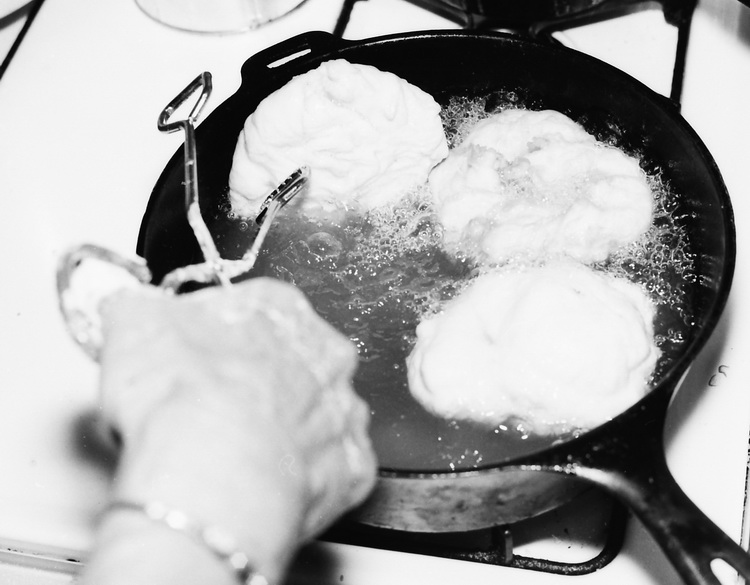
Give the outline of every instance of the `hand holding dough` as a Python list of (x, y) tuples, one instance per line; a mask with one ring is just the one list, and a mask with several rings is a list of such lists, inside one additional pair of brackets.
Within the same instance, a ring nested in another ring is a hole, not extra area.
[[(281, 575), (298, 544), (321, 531), (367, 495), (375, 480), (375, 460), (366, 432), (368, 409), (350, 388), (357, 355), (348, 341), (314, 313), (303, 295), (291, 286), (269, 279), (253, 279), (227, 290), (213, 288), (174, 298), (148, 287), (115, 295), (104, 305), (105, 344), (102, 356), (102, 413), (122, 438), (123, 450), (113, 493), (114, 499), (141, 502), (157, 501), (186, 513), (195, 521), (220, 528), (235, 538), (238, 546), (272, 582)], [(197, 562), (199, 558), (221, 565), (198, 550), (180, 548), (180, 534), (161, 536), (172, 539), (162, 550), (133, 549), (134, 536), (145, 530), (143, 524), (130, 528), (115, 514), (103, 523), (99, 549), (94, 554), (88, 573), (91, 583), (146, 582), (133, 579), (133, 571), (155, 584), (159, 565)], [(188, 557), (176, 560), (168, 549), (174, 546)]]

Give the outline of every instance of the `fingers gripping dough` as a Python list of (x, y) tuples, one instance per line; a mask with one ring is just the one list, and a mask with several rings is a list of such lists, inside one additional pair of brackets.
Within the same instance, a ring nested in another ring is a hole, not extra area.
[[(151, 286), (112, 295), (102, 308), (106, 342), (102, 356), (102, 414), (123, 439), (123, 449), (114, 489), (114, 498), (136, 501), (158, 501), (186, 513), (205, 524), (218, 526), (235, 537), (239, 545), (264, 567), (283, 567), (296, 544), (318, 533), (365, 497), (375, 482), (376, 459), (367, 433), (369, 409), (352, 389), (351, 378), (357, 361), (354, 346), (316, 314), (304, 296), (289, 284), (258, 277), (228, 288), (210, 288), (174, 298)], [(263, 542), (257, 542), (257, 534), (264, 534)]]

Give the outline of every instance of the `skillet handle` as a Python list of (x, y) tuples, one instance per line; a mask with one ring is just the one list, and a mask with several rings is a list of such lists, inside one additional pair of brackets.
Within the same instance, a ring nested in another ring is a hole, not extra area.
[[(605, 425), (594, 431), (594, 449), (590, 440), (582, 443), (583, 449), (573, 448), (552, 466), (544, 465), (547, 470), (567, 473), (596, 484), (628, 505), (656, 540), (685, 582), (691, 585), (722, 585), (710, 566), (714, 560), (723, 560), (750, 583), (750, 555), (712, 521), (696, 506), (679, 486), (668, 468), (662, 439), (669, 394), (663, 392), (661, 397), (654, 396), (650, 406), (627, 416), (630, 412), (614, 425)], [(649, 412), (651, 417), (644, 422), (642, 412)]]
[(253, 83), (257, 80), (267, 78), (275, 68), (283, 64), (297, 59), (314, 58), (337, 51), (349, 43), (325, 32), (319, 31), (313, 31), (298, 35), (262, 50), (255, 54), (243, 64), (241, 71), (243, 83)]
[(655, 475), (630, 477), (599, 469), (584, 468), (576, 472), (577, 476), (603, 487), (626, 503), (654, 537), (686, 584), (695, 585), (705, 584), (722, 585), (714, 573), (710, 564), (715, 560), (723, 560), (750, 583), (750, 555), (714, 523), (693, 503), (676, 482), (664, 464)]

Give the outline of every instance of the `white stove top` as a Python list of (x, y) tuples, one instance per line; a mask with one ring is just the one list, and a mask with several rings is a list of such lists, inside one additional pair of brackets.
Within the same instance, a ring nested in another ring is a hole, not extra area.
[[(106, 496), (106, 474), (86, 459), (85, 418), (96, 406), (96, 369), (68, 339), (57, 314), (54, 286), (54, 262), (66, 247), (86, 240), (129, 254), (133, 253), (141, 217), (153, 184), (182, 137), (158, 134), (155, 118), (167, 102), (199, 72), (208, 69), (214, 76), (214, 93), (207, 109), (215, 107), (239, 85), (239, 67), (251, 54), (291, 36), (313, 29), (332, 32), (344, 0), (308, 0), (291, 15), (253, 32), (223, 36), (194, 35), (161, 27), (140, 13), (134, 1), (46, 0), (0, 83), (0, 188), (4, 205), (0, 220), (5, 286), (0, 289), (0, 440), (6, 447), (0, 455), (0, 582), (44, 584), (70, 582), (76, 565), (64, 560), (85, 558), (96, 513)], [(689, 496), (723, 529), (738, 540), (742, 537), (750, 408), (750, 338), (748, 306), (739, 300), (750, 296), (750, 266), (744, 264), (750, 208), (745, 193), (750, 187), (750, 170), (745, 163), (750, 125), (745, 96), (750, 95), (750, 10), (735, 0), (702, 0), (694, 20), (683, 97), (683, 114), (711, 150), (725, 179), (735, 207), (738, 235), (738, 265), (729, 306), (713, 339), (695, 363), (669, 414), (667, 439), (669, 466)], [(622, 552), (604, 569), (586, 576), (568, 577), (319, 542), (304, 551), (289, 578), (293, 583), (405, 584), (427, 579), (434, 583), (472, 582), (479, 585), (505, 580), (521, 585), (553, 584), (562, 579), (592, 583), (626, 582), (641, 585), (679, 583), (678, 579), (639, 524), (631, 520)], [(656, 9), (557, 35), (566, 44), (617, 65), (661, 93), (668, 93), (676, 34)], [(357, 2), (343, 37), (355, 39), (395, 32), (457, 26), (402, 0), (369, 0)], [(21, 29), (15, 24), (0, 29), (0, 48)], [(541, 541), (517, 552), (533, 554), (551, 544)]]

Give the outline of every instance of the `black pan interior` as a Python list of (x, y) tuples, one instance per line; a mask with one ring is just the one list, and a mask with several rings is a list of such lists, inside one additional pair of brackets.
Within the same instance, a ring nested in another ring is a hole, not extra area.
[[(556, 109), (581, 123), (592, 133), (640, 156), (647, 173), (661, 175), (674, 194), (675, 215), (687, 234), (695, 264), (695, 277), (684, 283), (694, 321), (676, 359), (664, 365), (664, 375), (685, 369), (716, 323), (727, 294), (734, 261), (734, 236), (731, 208), (724, 184), (706, 148), (671, 103), (615, 68), (574, 51), (499, 34), (436, 32), (382, 38), (352, 43), (340, 41), (320, 32), (301, 36), (251, 58), (243, 68), (243, 84), (236, 94), (217, 108), (197, 129), (198, 163), (202, 211), (224, 257), (237, 258), (250, 244), (253, 232), (225, 215), (225, 191), (236, 141), (245, 120), (263, 98), (295, 76), (331, 58), (342, 58), (393, 72), (433, 95), (443, 105), (458, 96), (514, 103), (532, 109)], [(551, 440), (516, 437), (511, 440), (499, 438), (495, 430), (444, 420), (430, 415), (412, 399), (406, 388), (384, 377), (383, 383), (364, 393), (374, 412), (371, 432), (383, 469), (425, 472), (491, 467), (548, 447)], [(179, 150), (168, 164), (155, 187), (141, 227), (137, 251), (147, 260), (157, 282), (173, 268), (201, 261), (200, 253), (184, 214), (182, 154)], [(281, 65), (270, 67), (271, 61), (303, 49), (308, 53)], [(362, 364), (359, 377), (378, 376), (377, 369)], [(657, 385), (655, 391), (672, 392), (671, 384)]]

